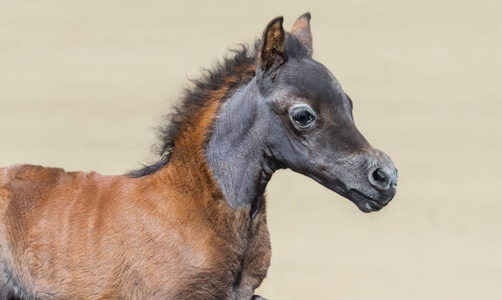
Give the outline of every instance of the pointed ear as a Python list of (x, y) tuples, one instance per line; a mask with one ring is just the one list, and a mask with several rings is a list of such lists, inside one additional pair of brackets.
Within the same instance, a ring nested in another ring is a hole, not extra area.
[(263, 34), (261, 47), (260, 52), (260, 67), (263, 75), (273, 68), (275, 69), (282, 64), (285, 60), (285, 32), (282, 26), (283, 20), (282, 16), (274, 19), (268, 24)]
[(311, 16), (309, 12), (308, 12), (298, 18), (295, 22), (292, 29), (291, 34), (297, 38), (307, 50), (311, 57), (313, 53), (312, 40), (312, 35), (310, 27), (310, 22)]

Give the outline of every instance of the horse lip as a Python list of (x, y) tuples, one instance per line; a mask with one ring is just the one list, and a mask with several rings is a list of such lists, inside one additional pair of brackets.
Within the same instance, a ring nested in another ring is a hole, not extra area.
[(349, 189), (351, 195), (350, 199), (357, 205), (359, 209), (365, 212), (379, 211), (380, 210), (388, 204), (388, 201), (384, 203), (379, 202), (378, 200), (358, 190), (354, 189)]
[(374, 202), (376, 202), (378, 201), (374, 198), (356, 189), (350, 189), (350, 191), (354, 192), (367, 199)]

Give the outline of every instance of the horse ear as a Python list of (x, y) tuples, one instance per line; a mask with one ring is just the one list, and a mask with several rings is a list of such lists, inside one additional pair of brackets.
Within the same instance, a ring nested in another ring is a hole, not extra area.
[(285, 32), (282, 26), (283, 20), (282, 16), (274, 19), (268, 24), (263, 34), (261, 47), (260, 52), (260, 65), (262, 73), (263, 74), (267, 73), (273, 67), (275, 69), (282, 64), (285, 60)]
[(297, 38), (306, 48), (310, 56), (312, 56), (313, 52), (312, 39), (312, 35), (310, 25), (311, 14), (308, 12), (298, 18), (295, 22), (292, 29), (291, 34)]

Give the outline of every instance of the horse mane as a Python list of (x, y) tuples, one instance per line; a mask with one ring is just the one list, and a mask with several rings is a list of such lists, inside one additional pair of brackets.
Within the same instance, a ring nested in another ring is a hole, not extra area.
[(143, 165), (142, 168), (129, 172), (129, 176), (136, 178), (148, 175), (157, 171), (163, 167), (169, 162), (170, 154), (175, 145), (175, 139), (183, 129), (184, 125), (190, 122), (190, 118), (203, 108), (209, 101), (213, 101), (211, 94), (222, 89), (226, 89), (225, 96), (217, 100), (221, 101), (227, 99), (230, 94), (239, 86), (248, 82), (254, 77), (254, 73), (257, 63), (258, 50), (261, 42), (257, 40), (252, 49), (247, 45), (241, 43), (237, 49), (231, 49), (227, 55), (211, 69), (203, 69), (202, 75), (199, 79), (191, 80), (191, 86), (183, 90), (183, 95), (179, 104), (175, 106), (173, 111), (165, 116), (162, 123), (158, 128), (158, 136), (159, 142), (154, 148), (154, 152), (161, 157), (158, 161), (150, 165)]

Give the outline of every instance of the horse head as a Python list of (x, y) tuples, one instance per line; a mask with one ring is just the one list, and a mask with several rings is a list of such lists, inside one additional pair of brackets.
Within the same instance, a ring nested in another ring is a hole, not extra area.
[(279, 17), (270, 22), (263, 33), (256, 72), (256, 83), (258, 87), (260, 102), (268, 108), (260, 111), (268, 115), (268, 126), (266, 142), (268, 151), (277, 166), (287, 168), (310, 177), (324, 186), (351, 200), (363, 212), (377, 211), (386, 205), (395, 195), (398, 175), (397, 170), (389, 157), (383, 152), (371, 146), (356, 127), (352, 113), (353, 103), (333, 74), (323, 65), (312, 58), (313, 51), (310, 24), (310, 14), (306, 13), (296, 21), (291, 32), (286, 34), (282, 26), (283, 18)]

